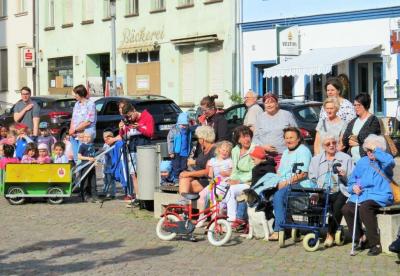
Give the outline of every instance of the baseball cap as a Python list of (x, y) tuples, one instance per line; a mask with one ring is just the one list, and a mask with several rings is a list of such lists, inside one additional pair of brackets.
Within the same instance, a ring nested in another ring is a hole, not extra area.
[(15, 129), (19, 130), (22, 129), (28, 129), (28, 125), (27, 125), (23, 123), (18, 123), (16, 124), (15, 125)]
[(250, 154), (250, 156), (258, 159), (262, 160), (266, 159), (266, 154), (264, 148), (263, 148), (260, 146), (256, 146)]
[(48, 123), (46, 122), (40, 122), (39, 127), (39, 129), (44, 129), (48, 128)]

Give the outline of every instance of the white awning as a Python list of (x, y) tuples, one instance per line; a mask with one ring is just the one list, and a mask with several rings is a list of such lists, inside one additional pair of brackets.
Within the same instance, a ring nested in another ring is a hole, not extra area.
[(295, 76), (302, 75), (327, 74), (332, 70), (332, 66), (341, 62), (349, 60), (365, 54), (381, 54), (381, 45), (367, 45), (365, 46), (342, 47), (330, 48), (322, 48), (312, 49), (305, 53), (299, 56), (277, 65), (270, 68), (264, 69), (264, 77), (268, 78), (272, 77)]

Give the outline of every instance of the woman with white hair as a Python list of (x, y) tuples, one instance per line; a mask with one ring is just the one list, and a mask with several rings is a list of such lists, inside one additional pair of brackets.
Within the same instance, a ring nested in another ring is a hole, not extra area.
[[(393, 197), (390, 182), (393, 176), (393, 170), (395, 163), (392, 155), (385, 152), (386, 148), (386, 143), (384, 137), (373, 134), (370, 134), (365, 140), (363, 144), (363, 150), (368, 154), (358, 161), (354, 170), (349, 180), (348, 189), (350, 196), (348, 203), (341, 209), (351, 233), (356, 226), (355, 232), (358, 243), (356, 250), (363, 250), (367, 248), (367, 243), (370, 248), (368, 256), (376, 256), (382, 252), (378, 230), (377, 217), (377, 212), (380, 207), (384, 207), (393, 204)], [(356, 225), (354, 225), (355, 207), (357, 201), (359, 205)], [(362, 222), (365, 226), (367, 230), (364, 232), (361, 226)]]
[[(328, 188), (330, 184), (329, 202), (331, 207), (332, 214), (329, 218), (327, 236), (324, 243), (325, 247), (329, 247), (333, 246), (335, 234), (339, 226), (342, 219), (342, 214), (341, 210), (347, 200), (347, 196), (348, 194), (346, 188), (347, 184), (347, 180), (350, 176), (353, 170), (353, 162), (351, 156), (338, 150), (338, 141), (336, 136), (331, 136), (327, 135), (322, 141), (322, 152), (311, 159), (309, 170), (309, 177), (312, 181), (316, 182), (318, 187), (323, 188)], [(336, 173), (333, 170), (334, 166), (339, 166), (335, 164), (340, 164)], [(325, 199), (319, 198), (320, 201)]]

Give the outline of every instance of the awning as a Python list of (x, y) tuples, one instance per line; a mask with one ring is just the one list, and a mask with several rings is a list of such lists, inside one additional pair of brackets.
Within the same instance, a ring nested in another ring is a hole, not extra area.
[(131, 53), (135, 53), (144, 52), (153, 51), (158, 49), (158, 45), (154, 44), (148, 44), (144, 45), (135, 45), (129, 46), (131, 45), (125, 45), (119, 48), (118, 49), (119, 52), (123, 54)]
[(381, 45), (368, 45), (364, 46), (343, 47), (329, 48), (322, 48), (312, 49), (305, 53), (299, 56), (277, 65), (266, 69), (264, 69), (264, 77), (268, 78), (272, 77), (295, 76), (302, 75), (327, 74), (332, 70), (332, 66), (344, 61), (349, 60), (368, 53), (371, 54), (381, 54)]
[(218, 38), (217, 34), (210, 34), (212, 35), (207, 35), (197, 36), (182, 38), (175, 39), (171, 39), (171, 43), (175, 44), (177, 46), (198, 45), (203, 44), (207, 44), (214, 43), (220, 41)]

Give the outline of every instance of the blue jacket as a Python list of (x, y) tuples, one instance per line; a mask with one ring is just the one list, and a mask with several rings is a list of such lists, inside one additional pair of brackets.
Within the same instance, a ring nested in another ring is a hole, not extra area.
[(367, 156), (362, 157), (357, 163), (348, 183), (348, 191), (351, 195), (348, 201), (356, 202), (357, 195), (352, 191), (353, 187), (356, 183), (356, 179), (359, 178), (362, 188), (362, 192), (359, 196), (358, 201), (360, 203), (371, 199), (381, 206), (385, 206), (393, 204), (393, 197), (391, 187), (389, 181), (383, 177), (374, 169), (372, 165), (376, 167), (390, 179), (393, 177), (393, 169), (395, 165), (393, 157), (389, 154), (378, 148), (374, 152), (376, 159), (375, 161), (370, 160)]
[(129, 181), (126, 176), (128, 168), (125, 166), (125, 162), (123, 162), (122, 154), (122, 150), (124, 146), (124, 142), (122, 141), (117, 141), (114, 145), (116, 146), (111, 150), (110, 154), (112, 163), (111, 169), (113, 176), (114, 180), (120, 182), (123, 187), (127, 187), (128, 181)]
[[(181, 154), (182, 139), (181, 130), (177, 124), (176, 126), (172, 128), (169, 132), (167, 137), (168, 149), (168, 153), (171, 154)], [(185, 157), (189, 156), (191, 149), (192, 130), (188, 127), (187, 130), (187, 138), (185, 142), (187, 143), (188, 151), (187, 149), (187, 153), (182, 153), (184, 154), (180, 156), (185, 156)]]
[(26, 138), (18, 138), (16, 141), (15, 158), (16, 156), (20, 161), (25, 153), (26, 148), (27, 144), (33, 142), (29, 137), (24, 137)]

